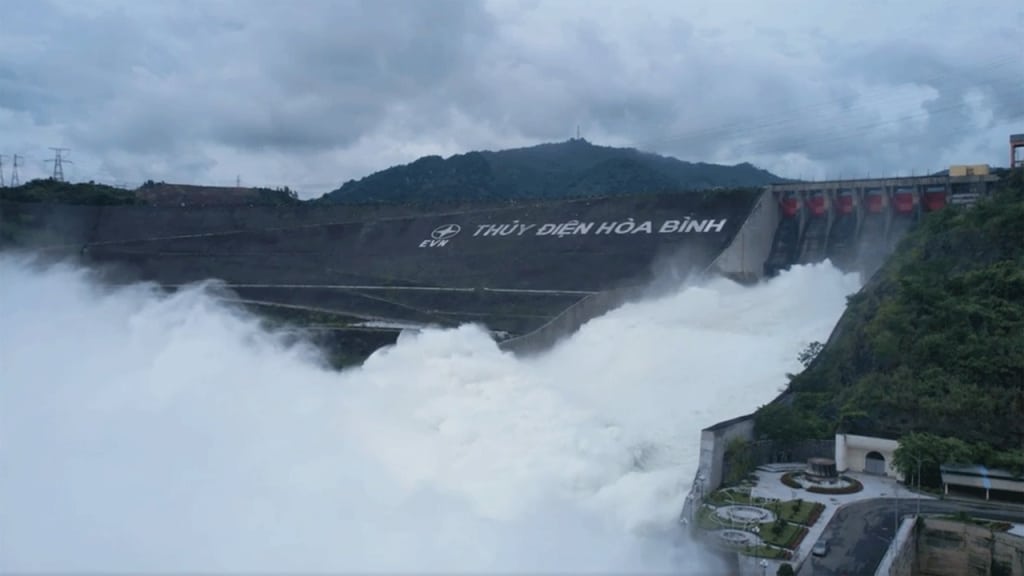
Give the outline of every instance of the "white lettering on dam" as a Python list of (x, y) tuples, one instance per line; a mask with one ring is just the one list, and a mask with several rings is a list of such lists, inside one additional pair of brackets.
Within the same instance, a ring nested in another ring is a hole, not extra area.
[[(728, 219), (698, 219), (686, 217), (681, 220), (671, 219), (657, 222), (650, 220), (641, 221), (630, 218), (619, 221), (586, 221), (572, 220), (564, 222), (524, 223), (517, 220), (506, 223), (489, 223), (476, 225), (471, 237), (509, 237), (538, 236), (561, 238), (575, 236), (598, 235), (626, 236), (660, 234), (703, 234), (723, 232)], [(443, 247), (462, 230), (458, 223), (437, 227), (431, 234), (431, 238), (422, 241), (419, 246), (423, 248)]]

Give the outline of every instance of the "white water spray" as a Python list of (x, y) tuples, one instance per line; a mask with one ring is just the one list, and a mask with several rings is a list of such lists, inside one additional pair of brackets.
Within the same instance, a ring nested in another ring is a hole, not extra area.
[(114, 291), (100, 287), (83, 271), (65, 265), (36, 271), (17, 259), (0, 257), (0, 571), (118, 571), (633, 572), (707, 573), (713, 564), (684, 539), (675, 522), (696, 467), (700, 428), (749, 411), (775, 397), (787, 373), (799, 370), (796, 354), (810, 341), (825, 339), (859, 281), (826, 265), (797, 268), (753, 289), (719, 279), (651, 301), (629, 304), (587, 324), (577, 335), (541, 357), (522, 361), (500, 351), (483, 331), (472, 326), (404, 335), (397, 345), (377, 352), (361, 367), (338, 374), (322, 368), (311, 350), (261, 331), (255, 319), (221, 305), (199, 286), (167, 297), (144, 285)]

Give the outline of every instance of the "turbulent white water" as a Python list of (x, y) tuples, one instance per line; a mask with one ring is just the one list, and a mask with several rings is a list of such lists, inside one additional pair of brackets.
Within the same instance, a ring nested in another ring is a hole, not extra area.
[(166, 297), (143, 285), (112, 291), (99, 288), (84, 271), (65, 266), (34, 271), (20, 261), (0, 255), (0, 571), (162, 571), (595, 572), (707, 573), (711, 561), (682, 538), (675, 522), (697, 463), (699, 429), (767, 403), (799, 366), (795, 356), (809, 341), (825, 339), (859, 281), (826, 265), (797, 268), (753, 289), (718, 280), (651, 301), (629, 304), (586, 325), (576, 336), (542, 357), (522, 361), (498, 350), (485, 332), (472, 326), (404, 335), (396, 346), (378, 352), (361, 367), (340, 374), (323, 369), (312, 351), (261, 331), (253, 318), (223, 307), (200, 286)]

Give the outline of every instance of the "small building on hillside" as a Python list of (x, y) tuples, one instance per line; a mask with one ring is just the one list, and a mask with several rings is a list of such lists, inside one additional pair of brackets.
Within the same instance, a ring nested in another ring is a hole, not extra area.
[(895, 451), (899, 445), (896, 440), (849, 434), (835, 434), (835, 460), (836, 468), (839, 473), (850, 472), (857, 472), (901, 479), (902, 475), (897, 471), (893, 464)]

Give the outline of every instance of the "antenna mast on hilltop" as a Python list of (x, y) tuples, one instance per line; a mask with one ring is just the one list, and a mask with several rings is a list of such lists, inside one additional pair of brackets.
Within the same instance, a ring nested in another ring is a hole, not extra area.
[(46, 162), (53, 162), (53, 172), (52, 176), (55, 180), (63, 182), (64, 181), (63, 166), (63, 162), (74, 163), (62, 157), (62, 153), (70, 150), (67, 148), (50, 147), (50, 149), (55, 151), (55, 157), (53, 160), (49, 160)]
[(5, 186), (3, 170), (3, 160), (5, 156), (1, 154), (0, 155), (0, 188), (6, 187)]
[(20, 186), (20, 183), (18, 173), (18, 167), (24, 164), (20, 161), (23, 161), (25, 157), (14, 154), (13, 156), (12, 171), (10, 183), (10, 187), (16, 187)]

